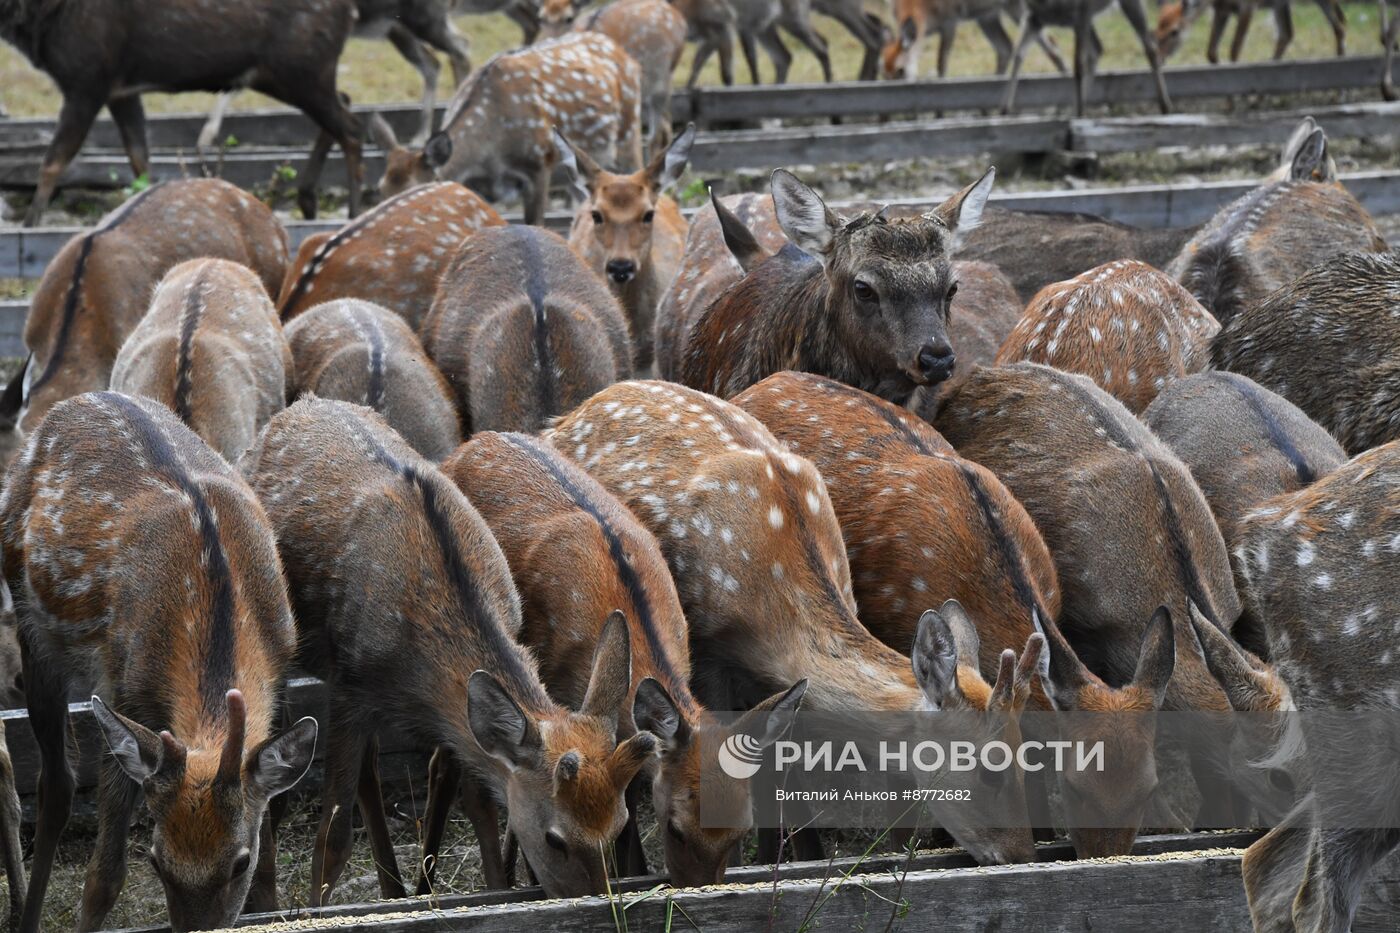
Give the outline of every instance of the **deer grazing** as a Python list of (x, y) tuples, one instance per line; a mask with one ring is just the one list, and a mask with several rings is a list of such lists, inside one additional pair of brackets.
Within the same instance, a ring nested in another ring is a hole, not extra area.
[(232, 463), (248, 447), (273, 414), (285, 407), (292, 373), (292, 355), (266, 290), (253, 272), (236, 263), (221, 259), (190, 260), (175, 267), (157, 287), (149, 310), (124, 343), (112, 368), (111, 388), (120, 393), (149, 397), (167, 406), (206, 443)]
[(1395, 253), (1348, 252), (1326, 258), (1257, 305), (1243, 309), (1217, 337), (1211, 349), (1213, 365), (1246, 376), (1287, 399), (1337, 438), (1348, 452), (1353, 455), (1400, 437), (1400, 369), (1392, 353), (1400, 328), (1395, 317), (1400, 310), (1395, 288), (1400, 265)]
[(1210, 340), (1219, 332), (1219, 323), (1175, 280), (1143, 262), (1123, 260), (1088, 270), (1069, 281), (1047, 286), (1034, 298), (996, 356), (997, 366), (1028, 361), (1086, 375), (1135, 414), (1140, 414), (1172, 380), (1204, 369), (1208, 361)]
[[(1240, 58), (1254, 12), (1261, 5), (1258, 0), (1198, 0), (1174, 0), (1161, 5), (1155, 33), (1158, 47), (1165, 60), (1179, 49), (1186, 34), (1209, 5), (1212, 15), (1207, 52), (1209, 63), (1219, 64), (1219, 46), (1231, 17), (1238, 18), (1229, 54), (1231, 62), (1237, 62)], [(1266, 0), (1263, 5), (1271, 9), (1275, 20), (1277, 37), (1273, 54), (1274, 61), (1282, 58), (1294, 36), (1291, 8), (1293, 0)], [(1316, 0), (1333, 33), (1338, 57), (1345, 55), (1345, 29), (1343, 8), (1334, 0)]]
[(379, 189), (386, 197), (434, 180), (485, 180), (498, 200), (507, 182), (521, 186), (526, 224), (540, 223), (548, 202), (550, 178), (558, 156), (552, 134), (556, 128), (599, 163), (627, 173), (642, 166), (641, 68), (629, 54), (601, 32), (580, 32), (493, 57), (460, 87), (448, 107), (443, 130), (431, 137), (421, 150), (399, 146), (383, 122), (376, 124), (376, 139), (386, 150), (386, 167)]
[(0, 400), (0, 459), (7, 463), (21, 445), (24, 432), (33, 430), (57, 401), (88, 391), (107, 389), (118, 350), (145, 314), (156, 285), (178, 263), (201, 257), (224, 258), (250, 267), (270, 293), (278, 287), (286, 268), (286, 233), (269, 209), (251, 195), (219, 179), (193, 179), (167, 182), (147, 189), (68, 242), (46, 268), (31, 301), (23, 337), (30, 356)]
[[(774, 372), (790, 368), (826, 375), (901, 405), (917, 387), (939, 384), (952, 375), (956, 359), (946, 329), (956, 284), (951, 276), (951, 258), (965, 229), (975, 226), (993, 185), (993, 169), (928, 213), (911, 218), (887, 220), (882, 211), (864, 212), (849, 221), (832, 212), (812, 189), (781, 168), (773, 173), (772, 190), (777, 219), (790, 243), (774, 256), (758, 263), (695, 322), (687, 343), (681, 371), (684, 384), (728, 398)], [(734, 243), (754, 241), (747, 231), (730, 223), (725, 238)]]
[(401, 317), (377, 305), (356, 299), (339, 299), (316, 306), (292, 321), (285, 330), (293, 358), (295, 377), (292, 397), (313, 394), (321, 398), (346, 401), (372, 408), (423, 458), (439, 463), (460, 444), (461, 430), (452, 388), (429, 358), (414, 332)]
[[(1400, 514), (1394, 488), (1400, 472), (1400, 442), (1391, 442), (1361, 454), (1310, 486), (1272, 498), (1242, 520), (1240, 552), (1245, 600), (1263, 623), (1271, 656), (1300, 711), (1365, 709), (1391, 713), (1400, 710), (1392, 665), (1400, 646), (1391, 621), (1394, 605), (1394, 542), (1400, 541)], [(1349, 930), (1368, 876), (1377, 863), (1400, 845), (1397, 829), (1339, 829), (1305, 818), (1313, 800), (1306, 798), (1293, 816), (1250, 847), (1243, 860), (1244, 881), (1255, 930)], [(1368, 826), (1395, 827), (1395, 804), (1389, 781), (1377, 781), (1367, 805)]]
[(1237, 313), (1261, 303), (1269, 294), (1291, 282), (1305, 268), (1346, 250), (1386, 251), (1387, 245), (1365, 208), (1338, 182), (1335, 165), (1328, 153), (1326, 137), (1310, 117), (1302, 121), (1283, 150), (1280, 166), (1263, 185), (1225, 207), (1188, 241), (1167, 268), (1226, 328)]
[(463, 242), (444, 273), (435, 300), (420, 329), (424, 347), (453, 388), (466, 433), (488, 430), (538, 431), (552, 417), (567, 411), (614, 381), (631, 377), (631, 346), (626, 319), (611, 292), (559, 235), (542, 229), (515, 225), (481, 231)]
[[(809, 679), (803, 708), (837, 713), (859, 710), (991, 709), (1019, 715), (1012, 697), (1027, 695), (1040, 640), (1029, 643), (1019, 676), (1004, 662), (996, 686), (985, 684), (977, 670), (977, 632), (956, 602), (925, 613), (909, 657), (880, 642), (858, 620), (841, 532), (824, 483), (812, 463), (792, 453), (742, 408), (671, 383), (639, 381), (615, 384), (578, 407), (545, 432), (545, 437), (619, 498), (656, 537), (671, 570), (689, 626), (694, 671), (702, 702), (715, 709), (742, 709), (799, 680)], [(1029, 829), (981, 829), (970, 811), (959, 814), (934, 810), (979, 863), (1027, 860), (1034, 854)], [(1025, 812), (1024, 785), (1020, 774), (970, 802), (977, 813), (1001, 813), (996, 825), (1007, 826), (1007, 815)]]
[(149, 859), (166, 893), (172, 930), (230, 927), (245, 904), (271, 910), (276, 890), (250, 892), (254, 879), (273, 881), (274, 842), (260, 835), (267, 801), (295, 784), (310, 764), (317, 733), (316, 721), (305, 718), (275, 737), (271, 732), (296, 635), (272, 530), (254, 494), (229, 465), (159, 403), (111, 392), (85, 394), (53, 408), (12, 468), (0, 500), (5, 574), (17, 609), (31, 726), (42, 757), (40, 804), (30, 890), (19, 930), (37, 932), (57, 845), (70, 810), (76, 780), (66, 754), (68, 692), (75, 683), (94, 683), (93, 712), (111, 753), (101, 761), (97, 836), (84, 887), (78, 929), (100, 930), (126, 879), (128, 829), (142, 791), (155, 822)]
[(503, 888), (506, 877), (497, 831), (496, 805), (507, 806), (508, 825), (549, 897), (602, 893), (607, 882), (600, 846), (613, 841), (627, 820), (622, 791), (652, 756), (656, 738), (643, 731), (617, 744), (619, 715), (631, 687), (629, 644), (624, 626), (612, 625), (599, 639), (580, 712), (570, 712), (548, 697), (529, 653), (514, 640), (522, 625), (520, 602), (505, 557), (480, 516), (458, 489), (369, 410), (339, 401), (301, 400), (278, 415), (241, 464), (268, 509), (277, 534), (301, 634), (301, 663), (328, 683), (329, 717), (322, 813), (312, 868), (312, 902), (325, 904), (351, 853), (352, 808), (358, 797), (386, 897), (404, 894), (385, 820), (376, 763), (378, 731), (409, 736), (436, 747), (470, 780), (470, 817), (481, 845), (488, 884)]
[[(1115, 0), (1026, 0), (1027, 13), (1022, 18), (1021, 32), (1013, 51), (1003, 113), (1013, 113), (1020, 71), (1031, 39), (1041, 41), (1045, 28), (1053, 26), (1073, 28), (1075, 37), (1074, 60), (1075, 94), (1075, 114), (1080, 117), (1084, 115), (1091, 83), (1103, 48), (1092, 21), (1114, 4)], [(1170, 113), (1171, 106), (1162, 69), (1162, 60), (1149, 24), (1142, 0), (1116, 0), (1129, 24), (1138, 37), (1154, 77), (1159, 106), (1163, 113)]]
[[(118, 128), (135, 177), (149, 173), (149, 163), (141, 92), (156, 88), (167, 91), (216, 90), (250, 87), (302, 110), (345, 154), (351, 213), (359, 206), (361, 126), (336, 92), (337, 61), (356, 18), (355, 0), (248, 0), (226, 10), (203, 7), (193, 0), (103, 0), (77, 5), (9, 1), (0, 7), (0, 37), (19, 48), (37, 68), (51, 77), (65, 98), (54, 135), (44, 158), (39, 181), (24, 220), (25, 226), (37, 226), (65, 169), (77, 153), (99, 111), (106, 106)], [(106, 23), (108, 28), (92, 29), (91, 22)]]
[[(889, 36), (881, 51), (881, 74), (883, 78), (912, 80), (918, 76), (918, 60), (923, 41), (931, 34), (938, 34), (937, 76), (944, 78), (960, 21), (973, 20), (993, 47), (996, 59), (995, 73), (1003, 74), (1011, 61), (1013, 45), (1001, 22), (1002, 13), (1010, 13), (1018, 22), (1024, 14), (1019, 3), (1002, 0), (896, 0), (894, 11), (898, 34)], [(1066, 64), (1052, 40), (1042, 32), (1034, 36), (1058, 72), (1067, 73)]]
[[(806, 687), (800, 682), (758, 704), (747, 721), (724, 727), (690, 692), (690, 654), (686, 619), (659, 544), (630, 511), (585, 472), (543, 441), (522, 434), (478, 433), (443, 465), (443, 470), (470, 498), (501, 544), (521, 597), (524, 622), (519, 639), (535, 653), (552, 697), (572, 708), (580, 708), (588, 686), (577, 657), (598, 642), (610, 613), (622, 612), (631, 641), (634, 724), (622, 716), (620, 740), (639, 729), (657, 735), (661, 755), (651, 770), (651, 789), (672, 886), (722, 882), (728, 857), (744, 836), (752, 810), (747, 782), (726, 776), (712, 756), (701, 755), (707, 736), (745, 730), (768, 711), (792, 712)], [(700, 819), (701, 794), (707, 808), (740, 816), (737, 826), (728, 829)], [(638, 858), (631, 871), (645, 874), (645, 861)], [(561, 572), (571, 583), (560, 587)], [(639, 839), (632, 851), (641, 856)]]
[(653, 335), (657, 303), (676, 275), (685, 246), (687, 225), (675, 200), (665, 193), (676, 185), (685, 171), (695, 130), (692, 124), (666, 149), (658, 152), (643, 170), (627, 175), (608, 172), (560, 135), (555, 135), (561, 161), (583, 193), (569, 236), (569, 243), (595, 273), (605, 280), (625, 312), (636, 347), (636, 369), (648, 369), (653, 359)]

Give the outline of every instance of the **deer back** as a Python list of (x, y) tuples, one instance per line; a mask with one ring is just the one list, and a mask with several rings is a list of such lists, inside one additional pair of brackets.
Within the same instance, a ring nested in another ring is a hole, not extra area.
[(635, 58), (641, 68), (643, 87), (652, 91), (670, 93), (672, 74), (684, 51), (688, 30), (685, 16), (666, 0), (622, 0), (608, 3), (594, 10), (576, 25), (577, 29), (595, 31), (606, 35)]

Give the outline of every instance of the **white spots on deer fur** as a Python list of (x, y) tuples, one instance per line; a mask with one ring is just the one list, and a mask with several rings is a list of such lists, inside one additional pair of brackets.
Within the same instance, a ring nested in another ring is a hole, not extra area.
[(768, 516), (768, 521), (771, 527), (775, 530), (780, 530), (784, 524), (784, 517), (781, 509), (776, 504), (769, 507)]
[(1312, 582), (1315, 587), (1322, 589), (1330, 589), (1332, 585), (1332, 576), (1325, 572), (1316, 576)]
[(1368, 559), (1374, 559), (1377, 552), (1377, 542), (1373, 539), (1368, 539), (1362, 543), (1362, 555)]
[(910, 585), (913, 590), (920, 593), (926, 592), (928, 588), (926, 582), (923, 578), (915, 576), (910, 580)]
[(1303, 541), (1298, 547), (1296, 554), (1296, 562), (1298, 567), (1305, 567), (1310, 565), (1315, 560), (1316, 552), (1314, 545), (1308, 541)]
[(810, 512), (814, 515), (820, 514), (821, 508), (821, 500), (815, 491), (808, 490), (805, 496), (806, 502)]

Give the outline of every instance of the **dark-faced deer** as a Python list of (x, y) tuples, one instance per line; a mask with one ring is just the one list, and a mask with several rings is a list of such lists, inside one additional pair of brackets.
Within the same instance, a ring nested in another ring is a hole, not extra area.
[(421, 330), (424, 347), (453, 388), (466, 431), (497, 430), (535, 431), (612, 382), (631, 376), (631, 347), (626, 319), (611, 292), (559, 235), (542, 229), (516, 225), (482, 231), (463, 242), (442, 278), (437, 295)]
[(380, 190), (386, 197), (434, 180), (478, 181), (488, 185), (494, 198), (499, 198), (508, 182), (522, 188), (526, 223), (540, 223), (547, 205), (550, 177), (558, 159), (552, 133), (556, 128), (599, 163), (627, 173), (642, 165), (641, 70), (635, 60), (607, 36), (597, 32), (580, 32), (494, 57), (462, 84), (448, 107), (442, 131), (432, 136), (421, 150), (399, 147), (382, 123), (375, 135), (388, 153)]
[[(993, 169), (928, 213), (900, 219), (887, 219), (882, 211), (864, 212), (849, 221), (832, 212), (812, 189), (781, 168), (773, 173), (772, 189), (777, 218), (791, 244), (760, 262), (695, 322), (685, 350), (681, 382), (727, 398), (771, 374), (786, 369), (816, 372), (902, 404), (917, 387), (940, 383), (953, 374), (955, 356), (946, 329), (955, 288), (950, 261), (963, 232), (976, 225), (993, 184)], [(729, 242), (754, 254), (752, 236), (723, 212), (719, 216)]]
[[(977, 673), (977, 631), (956, 602), (925, 614), (909, 658), (879, 641), (857, 620), (850, 573), (840, 529), (822, 478), (813, 465), (778, 442), (756, 419), (731, 403), (667, 382), (627, 382), (614, 385), (575, 409), (546, 432), (546, 437), (628, 506), (658, 540), (673, 574), (689, 626), (697, 682), (706, 686), (701, 699), (717, 709), (741, 709), (800, 679), (810, 679), (803, 708), (821, 711), (961, 709), (1012, 711), (1013, 674), (1005, 663), (996, 690)], [(1027, 829), (977, 829), (977, 819), (942, 811), (954, 836), (982, 863), (1032, 858), (1031, 836)], [(1015, 778), (974, 799), (976, 812), (1023, 813), (1026, 803), (1019, 771)], [(1038, 642), (1026, 652), (1033, 666)]]
[(369, 831), (383, 894), (402, 897), (403, 890), (385, 820), (375, 761), (377, 733), (390, 732), (443, 748), (443, 759), (470, 778), (471, 818), (479, 839), (489, 885), (506, 885), (494, 808), (504, 802), (508, 825), (549, 897), (601, 893), (607, 885), (601, 847), (614, 839), (627, 820), (622, 791), (653, 754), (655, 738), (643, 732), (617, 745), (617, 721), (631, 686), (628, 638), (621, 624), (600, 636), (580, 713), (569, 712), (547, 696), (530, 654), (514, 640), (522, 624), (520, 604), (505, 557), (480, 516), (452, 482), (419, 456), (373, 412), (345, 402), (302, 399), (275, 418), (242, 465), (268, 509), (284, 560), (301, 638), (301, 663), (328, 682), (329, 701), (323, 805), (312, 869), (312, 902), (325, 904), (351, 853), (352, 807), (357, 799)]
[[(355, 0), (249, 0), (219, 11), (188, 0), (172, 4), (158, 0), (99, 0), (79, 6), (7, 0), (0, 8), (0, 36), (17, 47), (56, 83), (64, 98), (57, 129), (45, 155), (38, 185), (25, 217), (25, 226), (37, 225), (65, 169), (77, 153), (99, 111), (106, 105), (117, 125), (135, 177), (150, 170), (141, 92), (157, 88), (168, 91), (217, 90), (250, 87), (300, 109), (344, 150), (352, 215), (359, 203), (361, 128), (336, 91), (336, 72), (339, 56), (356, 18)], [(103, 29), (91, 29), (91, 22), (103, 22)]]
[[(1231, 17), (1238, 18), (1229, 54), (1231, 62), (1239, 61), (1254, 13), (1261, 5), (1272, 10), (1276, 25), (1277, 36), (1273, 54), (1273, 60), (1281, 60), (1294, 35), (1290, 0), (1267, 0), (1262, 4), (1257, 0), (1173, 0), (1161, 5), (1155, 33), (1158, 47), (1164, 60), (1174, 54), (1180, 47), (1185, 35), (1209, 5), (1212, 14), (1206, 57), (1213, 64), (1220, 63), (1219, 46)], [(1345, 56), (1345, 14), (1341, 5), (1333, 0), (1318, 0), (1318, 5), (1333, 32), (1338, 56)]]
[(996, 356), (997, 366), (1027, 361), (1086, 375), (1137, 415), (1174, 379), (1206, 368), (1211, 340), (1219, 330), (1219, 323), (1174, 279), (1144, 263), (1124, 259), (1089, 270), (1071, 280), (1045, 287), (1032, 301)]
[[(1009, 13), (1018, 22), (1024, 14), (1020, 3), (1003, 0), (896, 0), (893, 10), (898, 32), (888, 37), (881, 52), (881, 76), (888, 79), (915, 79), (918, 75), (918, 60), (924, 39), (936, 33), (939, 37), (937, 72), (939, 79), (946, 76), (948, 63), (959, 23), (968, 20), (974, 21), (993, 48), (996, 57), (995, 74), (1004, 73), (1011, 60), (1013, 45), (1001, 22), (1002, 13)], [(1060, 74), (1067, 71), (1066, 64), (1052, 40), (1044, 32), (1036, 34), (1035, 38)]]
[(254, 197), (221, 180), (191, 179), (158, 184), (128, 201), (87, 232), (74, 237), (48, 265), (31, 301), (24, 337), (30, 356), (0, 400), (0, 458), (7, 462), (22, 443), (23, 432), (33, 430), (56, 402), (83, 392), (108, 388), (113, 363), (124, 341), (145, 314), (157, 283), (178, 263), (201, 257), (225, 258), (251, 268), (270, 293), (278, 287), (286, 269), (286, 234), (269, 209)]
[(42, 756), (41, 793), (31, 886), (20, 930), (37, 932), (57, 845), (69, 812), (76, 782), (66, 751), (69, 688), (75, 683), (94, 683), (93, 712), (110, 750), (101, 763), (97, 834), (84, 888), (78, 929), (100, 930), (126, 878), (128, 828), (143, 792), (155, 822), (149, 858), (165, 892), (171, 927), (177, 931), (231, 926), (246, 902), (271, 910), (276, 890), (251, 891), (256, 864), (260, 882), (274, 882), (273, 841), (260, 834), (268, 799), (294, 785), (310, 764), (316, 737), (316, 721), (306, 718), (276, 737), (272, 729), (296, 635), (271, 527), (255, 496), (234, 470), (161, 404), (105, 391), (87, 394), (54, 407), (11, 469), (0, 504), (5, 574), (17, 609), (30, 721)]
[(273, 414), (285, 407), (292, 377), (292, 355), (267, 292), (255, 274), (244, 266), (222, 259), (190, 260), (175, 267), (157, 287), (149, 310), (124, 343), (112, 368), (111, 388), (120, 393), (149, 397), (167, 406), (203, 440), (232, 463), (249, 446)]
[[(501, 544), (521, 598), (524, 622), (519, 640), (535, 653), (552, 697), (572, 708), (581, 708), (589, 684), (577, 660), (600, 641), (608, 615), (620, 611), (630, 634), (635, 723), (625, 716), (619, 721), (621, 741), (640, 728), (658, 736), (661, 754), (650, 775), (657, 823), (660, 828), (672, 886), (722, 882), (728, 857), (747, 831), (746, 818), (737, 827), (715, 827), (701, 819), (701, 801), (721, 814), (751, 814), (748, 782), (727, 776), (712, 756), (700, 754), (706, 736), (730, 732), (691, 695), (688, 629), (676, 589), (657, 541), (627, 509), (595, 480), (544, 441), (523, 435), (487, 432), (476, 435), (443, 465), (444, 472), (465, 491)], [(794, 710), (806, 688), (801, 683), (758, 704), (752, 716)], [(632, 869), (645, 873), (644, 859)]]
[(1224, 208), (1186, 243), (1167, 269), (1226, 327), (1240, 311), (1253, 307), (1314, 264), (1347, 250), (1385, 251), (1388, 246), (1363, 206), (1337, 181), (1335, 165), (1328, 154), (1326, 138), (1310, 117), (1301, 122), (1285, 148), (1279, 168), (1264, 184)]
[(560, 159), (583, 193), (569, 236), (569, 243), (593, 271), (603, 278), (625, 311), (635, 343), (637, 370), (646, 370), (652, 364), (655, 311), (662, 294), (675, 278), (686, 242), (687, 224), (676, 202), (666, 192), (675, 186), (685, 171), (694, 134), (693, 124), (666, 149), (658, 152), (644, 169), (626, 176), (608, 172), (561, 136), (556, 136)]

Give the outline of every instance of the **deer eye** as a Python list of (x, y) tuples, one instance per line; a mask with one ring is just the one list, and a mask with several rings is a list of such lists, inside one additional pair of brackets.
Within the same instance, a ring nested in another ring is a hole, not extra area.
[(958, 291), (958, 284), (955, 282), (949, 285), (946, 293), (945, 300), (951, 301)]
[(601, 225), (605, 222), (602, 213), (597, 210), (593, 210), (591, 213), (592, 222), (596, 225)]
[(248, 870), (250, 866), (250, 853), (244, 852), (239, 855), (234, 864), (230, 876), (231, 880), (236, 880), (244, 875)]
[(642, 216), (642, 222), (646, 224), (651, 224), (654, 220), (654, 210), (649, 210)]
[(568, 853), (567, 846), (561, 834), (554, 830), (548, 830), (545, 836), (545, 840), (550, 847), (563, 854), (567, 857)]
[(853, 293), (858, 301), (870, 303), (879, 300), (874, 288), (864, 281), (858, 279), (853, 282)]

